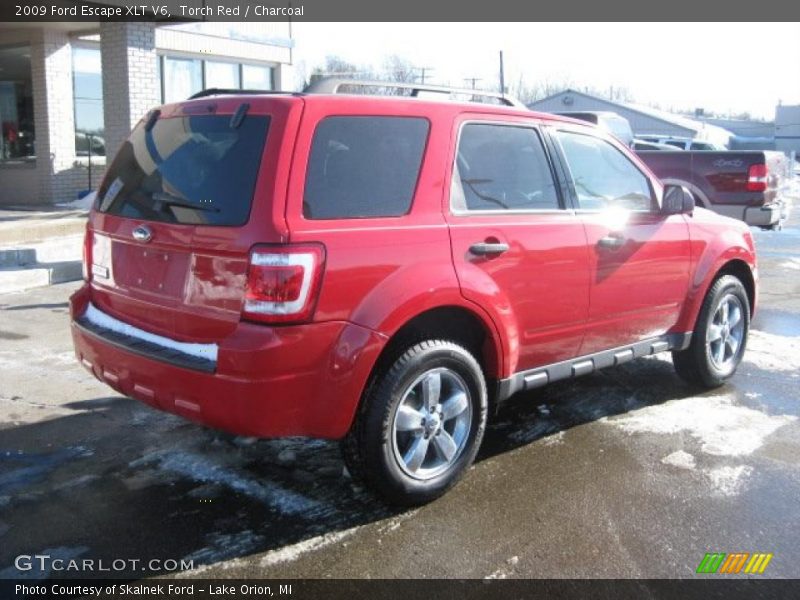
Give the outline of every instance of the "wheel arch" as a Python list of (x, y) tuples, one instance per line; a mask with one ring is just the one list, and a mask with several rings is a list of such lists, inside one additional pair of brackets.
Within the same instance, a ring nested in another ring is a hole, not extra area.
[(756, 284), (755, 279), (749, 265), (744, 261), (740, 259), (732, 259), (725, 263), (717, 272), (709, 285), (709, 289), (717, 279), (724, 275), (732, 275), (741, 281), (747, 293), (750, 309), (750, 316), (753, 317), (755, 312), (756, 296)]
[(689, 332), (694, 331), (702, 304), (713, 285), (721, 276), (732, 275), (741, 281), (746, 291), (750, 307), (750, 317), (754, 317), (757, 298), (757, 290), (756, 279), (748, 261), (740, 257), (722, 259), (717, 267), (708, 271), (705, 278), (701, 279), (701, 283), (695, 283), (687, 298), (681, 317), (672, 332)]
[(498, 378), (502, 370), (503, 358), (502, 342), (494, 325), (486, 316), (461, 304), (447, 304), (425, 309), (405, 321), (391, 333), (373, 368), (373, 374), (389, 364), (407, 347), (425, 339), (442, 339), (458, 343), (471, 351), (480, 364), (488, 378)]

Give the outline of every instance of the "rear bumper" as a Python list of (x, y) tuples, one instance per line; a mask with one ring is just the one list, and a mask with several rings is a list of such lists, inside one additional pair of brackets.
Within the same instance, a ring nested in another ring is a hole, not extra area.
[(762, 227), (769, 227), (780, 223), (788, 218), (789, 212), (788, 204), (781, 201), (777, 201), (772, 203), (761, 206), (747, 207), (744, 212), (744, 220), (747, 224)]
[(238, 434), (262, 437), (304, 436), (339, 439), (348, 431), (364, 386), (386, 338), (370, 330), (347, 322), (331, 322), (279, 327), (268, 327), (242, 322), (230, 336), (219, 341), (218, 358), (212, 371), (174, 363), (168, 357), (127, 348), (124, 341), (111, 339), (102, 331), (91, 330), (79, 321), (88, 304), (89, 288), (83, 287), (71, 297), (72, 335), (77, 357), (94, 376), (119, 392), (160, 409), (208, 426)]

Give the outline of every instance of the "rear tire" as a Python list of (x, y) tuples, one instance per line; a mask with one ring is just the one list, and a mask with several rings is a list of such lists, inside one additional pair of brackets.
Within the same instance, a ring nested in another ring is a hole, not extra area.
[(674, 366), (679, 376), (687, 382), (707, 388), (719, 387), (735, 373), (745, 351), (750, 322), (750, 306), (747, 292), (739, 279), (731, 275), (723, 275), (716, 280), (706, 295), (698, 317), (690, 346), (685, 350), (672, 352)]
[(479, 363), (469, 351), (456, 343), (440, 340), (427, 340), (411, 346), (381, 373), (377, 374), (365, 392), (362, 407), (351, 430), (342, 445), (345, 460), (352, 477), (364, 481), (388, 503), (406, 506), (425, 504), (442, 495), (457, 482), (474, 460), (483, 437), (487, 418), (487, 393), (485, 379)]

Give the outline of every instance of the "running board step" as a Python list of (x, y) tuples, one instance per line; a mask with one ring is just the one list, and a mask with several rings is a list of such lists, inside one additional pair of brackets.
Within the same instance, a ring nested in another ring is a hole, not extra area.
[(603, 368), (619, 365), (644, 356), (655, 354), (670, 350), (681, 350), (687, 348), (691, 341), (691, 332), (683, 334), (671, 334), (638, 342), (629, 346), (616, 348), (516, 373), (512, 377), (498, 381), (498, 401), (502, 401), (520, 391), (538, 388), (553, 382), (589, 374)]

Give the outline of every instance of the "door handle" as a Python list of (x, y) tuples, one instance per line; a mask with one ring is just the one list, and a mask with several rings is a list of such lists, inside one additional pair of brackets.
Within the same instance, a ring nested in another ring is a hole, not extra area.
[(500, 254), (509, 250), (509, 245), (505, 243), (499, 242), (495, 243), (481, 242), (471, 245), (469, 249), (470, 252), (476, 255), (483, 255)]
[(603, 237), (598, 240), (598, 246), (604, 248), (613, 249), (617, 249), (624, 245), (626, 241), (624, 237), (617, 235), (609, 235), (604, 237)]

